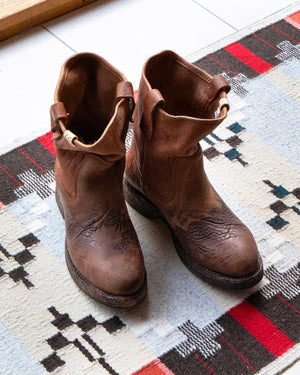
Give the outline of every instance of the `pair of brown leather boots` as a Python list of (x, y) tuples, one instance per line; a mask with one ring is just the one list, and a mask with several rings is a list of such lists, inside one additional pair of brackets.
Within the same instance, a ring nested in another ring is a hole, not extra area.
[[(225, 119), (229, 107), (226, 95), (231, 88), (222, 76), (212, 77), (171, 51), (164, 51), (148, 59), (144, 66), (138, 93), (137, 105), (135, 109), (132, 86), (121, 73), (101, 57), (88, 53), (77, 54), (66, 61), (62, 68), (55, 94), (55, 103), (51, 108), (51, 128), (57, 153), (55, 169), (56, 183), (56, 200), (66, 224), (66, 260), (69, 271), (77, 285), (90, 296), (106, 305), (118, 307), (131, 307), (142, 301), (146, 294), (147, 280), (143, 257), (139, 242), (127, 210), (125, 199), (136, 210), (147, 217), (162, 219), (170, 229), (178, 255), (190, 271), (209, 283), (226, 288), (245, 288), (255, 285), (263, 276), (263, 267), (254, 238), (248, 228), (233, 214), (210, 184), (203, 167), (203, 156), (199, 141), (209, 134)], [(125, 139), (133, 115), (133, 139), (125, 160)], [(219, 114), (216, 119), (215, 113), (219, 107)]]

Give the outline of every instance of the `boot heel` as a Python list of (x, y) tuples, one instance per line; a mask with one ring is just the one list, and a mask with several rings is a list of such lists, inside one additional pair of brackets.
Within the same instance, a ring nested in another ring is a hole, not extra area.
[(161, 215), (162, 216), (160, 212), (153, 203), (149, 200), (141, 193), (130, 184), (127, 180), (128, 179), (124, 179), (124, 190), (125, 198), (128, 203), (132, 207), (137, 211), (144, 216), (148, 218), (161, 218)]

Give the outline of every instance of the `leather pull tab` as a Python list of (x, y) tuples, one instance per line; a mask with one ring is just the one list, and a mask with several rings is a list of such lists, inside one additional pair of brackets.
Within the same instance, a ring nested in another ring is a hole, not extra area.
[(222, 75), (215, 75), (212, 79), (209, 85), (208, 90), (208, 101), (209, 103), (216, 99), (220, 94), (223, 90), (226, 94), (230, 91), (231, 88), (229, 84), (226, 80)]
[(58, 102), (54, 104), (53, 104), (50, 109), (51, 125), (51, 131), (54, 132), (58, 131), (62, 132), (62, 130), (60, 129), (59, 120), (66, 121), (68, 117), (68, 113), (67, 113), (64, 105), (62, 102)]
[(132, 116), (135, 106), (134, 98), (133, 93), (133, 89), (132, 84), (128, 81), (122, 81), (117, 84), (116, 94), (117, 102), (124, 98), (128, 100), (129, 104), (129, 116), (131, 122), (132, 120)]
[(157, 107), (159, 106), (162, 108), (164, 105), (165, 101), (159, 90), (155, 89), (151, 89), (146, 95), (143, 102), (143, 116), (146, 123), (146, 126), (144, 130), (149, 141), (150, 140), (151, 140), (153, 132), (153, 121), (154, 113)]

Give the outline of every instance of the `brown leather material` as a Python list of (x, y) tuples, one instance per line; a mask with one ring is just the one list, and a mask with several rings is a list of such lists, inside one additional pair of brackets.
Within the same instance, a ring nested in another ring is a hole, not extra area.
[(119, 101), (124, 98), (128, 99), (129, 103), (129, 116), (131, 122), (132, 120), (132, 116), (135, 106), (135, 104), (133, 96), (133, 88), (131, 82), (127, 81), (122, 81), (117, 84), (116, 97), (117, 101)]
[(208, 102), (210, 102), (216, 99), (220, 94), (223, 90), (226, 94), (228, 94), (230, 90), (230, 86), (223, 76), (221, 75), (215, 75), (217, 76), (213, 76), (208, 87)]
[(60, 120), (64, 122), (67, 120), (68, 116), (68, 115), (65, 108), (63, 103), (61, 102), (57, 102), (50, 107), (51, 130), (53, 132), (57, 131), (60, 127), (59, 122)]
[[(126, 307), (133, 306), (144, 298), (146, 291), (146, 276), (143, 257), (137, 236), (129, 217), (125, 202), (122, 183), (125, 161), (125, 139), (133, 102), (132, 87), (121, 73), (103, 59), (94, 54), (82, 53), (72, 57), (63, 65), (55, 94), (55, 103), (51, 108), (51, 115), (54, 142), (57, 153), (55, 168), (57, 203), (65, 220), (66, 232), (66, 261), (71, 274), (77, 285), (92, 297), (103, 303), (111, 306)], [(67, 111), (69, 116), (63, 116)]]
[[(228, 109), (226, 105), (222, 107), (221, 112), (216, 119), (215, 114), (221, 98), (226, 99), (226, 94), (229, 90), (229, 85), (222, 77), (213, 78), (171, 51), (164, 51), (146, 61), (142, 74), (133, 127), (134, 132), (132, 144), (127, 154), (125, 174), (126, 198), (133, 207), (150, 217), (157, 216), (166, 221), (171, 230), (178, 253), (189, 269), (209, 282), (226, 287), (248, 287), (258, 282), (262, 276), (262, 266), (255, 241), (250, 231), (229, 209), (211, 185), (204, 170), (202, 150), (198, 142), (215, 129), (225, 119)], [(161, 93), (161, 97), (158, 103), (164, 103), (164, 106), (145, 106), (146, 99), (153, 91)]]
[(164, 103), (164, 100), (161, 94), (158, 90), (155, 89), (150, 91), (145, 95), (143, 106), (144, 108), (143, 115), (147, 124), (147, 128), (146, 126), (145, 131), (148, 140), (151, 140), (153, 131), (153, 120), (155, 110), (159, 107), (163, 107)]

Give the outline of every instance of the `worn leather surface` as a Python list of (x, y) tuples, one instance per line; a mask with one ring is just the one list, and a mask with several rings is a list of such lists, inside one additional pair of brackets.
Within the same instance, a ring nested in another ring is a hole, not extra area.
[(237, 278), (254, 273), (258, 269), (259, 255), (255, 241), (250, 231), (233, 213), (222, 200), (209, 181), (203, 167), (203, 156), (199, 141), (211, 132), (223, 121), (227, 114), (228, 106), (223, 106), (217, 119), (215, 115), (220, 99), (225, 98), (230, 88), (224, 78), (219, 76), (213, 77), (189, 63), (171, 51), (164, 51), (149, 59), (144, 66), (140, 83), (137, 105), (134, 115), (134, 133), (133, 140), (126, 159), (126, 178), (128, 182), (150, 200), (160, 211), (168, 223), (184, 251), (192, 261), (214, 271)]
[(55, 170), (57, 198), (64, 215), (66, 228), (66, 248), (76, 269), (92, 285), (107, 293), (118, 295), (129, 295), (140, 289), (145, 280), (144, 262), (138, 239), (128, 214), (123, 193), (122, 182), (125, 163), (125, 146), (124, 142), (130, 117), (134, 106), (132, 88), (123, 75), (103, 59), (96, 55), (84, 53), (73, 56), (63, 65), (55, 95), (55, 103), (51, 109), (51, 124), (57, 156)]

